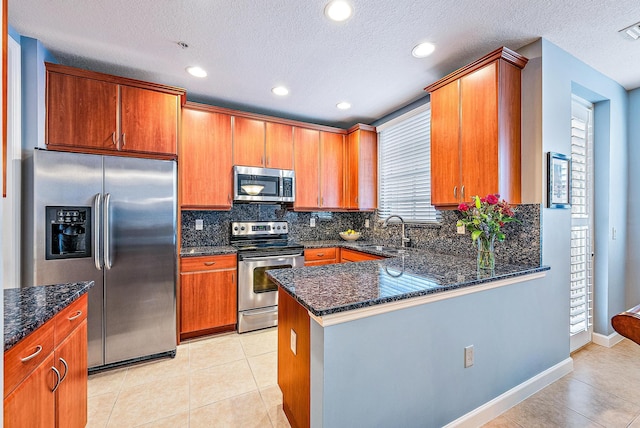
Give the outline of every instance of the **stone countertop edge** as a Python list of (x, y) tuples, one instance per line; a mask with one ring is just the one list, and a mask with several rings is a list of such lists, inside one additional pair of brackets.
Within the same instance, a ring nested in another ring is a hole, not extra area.
[[(477, 272), (471, 272), (463, 262), (457, 273), (451, 266), (453, 273), (465, 276), (461, 281), (455, 280), (418, 290), (400, 290), (394, 294), (379, 297), (380, 291), (377, 285), (370, 284), (371, 275), (377, 276), (382, 269), (387, 265), (386, 261), (366, 261), (356, 263), (338, 264), (288, 269), (271, 270), (267, 274), (285, 291), (316, 317), (320, 317), (418, 297), (442, 293), (543, 272), (550, 270), (549, 266), (520, 266), (510, 265), (505, 271), (486, 278), (477, 278)], [(412, 277), (432, 281), (428, 267), (420, 272), (407, 272)], [(341, 301), (340, 295), (357, 290), (356, 297), (345, 296), (346, 301)], [(350, 280), (352, 285), (349, 291), (345, 291), (344, 279)], [(387, 259), (390, 269), (397, 257), (392, 257)], [(421, 251), (413, 257), (421, 263), (421, 255)], [(339, 277), (338, 286), (333, 286), (332, 279)], [(302, 289), (309, 285), (308, 289), (297, 292), (296, 285)], [(431, 254), (432, 257), (457, 257)], [(486, 289), (478, 287), (475, 291)], [(332, 306), (332, 301), (338, 302)]]
[(43, 325), (57, 314), (90, 290), (94, 285), (94, 281), (86, 281), (82, 282), (35, 286), (19, 288), (4, 289), (4, 352), (8, 351), (21, 340)]
[(236, 254), (237, 252), (236, 248), (226, 245), (228, 246), (212, 246), (190, 247), (185, 247), (181, 248), (180, 253), (180, 257), (187, 257), (208, 256), (221, 255)]

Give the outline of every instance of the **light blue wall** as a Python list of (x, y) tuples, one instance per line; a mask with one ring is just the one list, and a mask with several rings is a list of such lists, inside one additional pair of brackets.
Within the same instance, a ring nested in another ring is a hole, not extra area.
[[(507, 286), (324, 328), (312, 328), (312, 394), (314, 383), (323, 382), (322, 400), (312, 397), (312, 426), (339, 427), (440, 427), (458, 418), (545, 370), (569, 358), (566, 334), (562, 327), (567, 324), (562, 308), (566, 303), (557, 299), (558, 290), (552, 281), (542, 278)], [(473, 344), (475, 351), (475, 365), (464, 369), (464, 347)], [(324, 372), (315, 372), (314, 365), (323, 362)], [(318, 410), (319, 402), (324, 405), (324, 412)], [(325, 345), (323, 353), (318, 343)]]
[(640, 212), (640, 98), (640, 88), (629, 91), (629, 106), (628, 121), (629, 125), (628, 140), (629, 153), (628, 151), (629, 172), (628, 191), (629, 191), (628, 218), (627, 226), (629, 231), (627, 245), (627, 274), (626, 307), (630, 308), (640, 304), (640, 236), (637, 217)]
[(45, 92), (46, 74), (44, 62), (57, 62), (51, 54), (37, 39), (21, 36), (22, 60), (22, 125), (23, 149), (29, 151), (36, 147), (45, 148)]
[[(536, 157), (523, 156), (523, 172), (528, 162), (539, 162), (542, 172), (540, 176), (523, 177), (523, 181), (534, 178), (535, 185), (528, 183), (527, 196), (541, 198), (537, 201), (546, 204), (546, 155), (549, 151), (570, 154), (570, 133), (571, 99), (572, 92), (595, 103), (594, 145), (595, 171), (595, 255), (594, 332), (606, 335), (611, 334), (610, 318), (625, 308), (625, 267), (627, 227), (627, 119), (628, 97), (624, 88), (548, 41), (542, 39), (520, 50), (536, 67), (523, 73), (523, 118), (532, 117), (534, 123), (523, 127), (523, 152)], [(552, 280), (561, 292), (557, 297), (566, 299), (567, 335), (570, 270), (570, 209), (542, 209), (542, 245), (543, 263), (552, 267)], [(612, 239), (612, 227), (617, 230), (617, 240)]]

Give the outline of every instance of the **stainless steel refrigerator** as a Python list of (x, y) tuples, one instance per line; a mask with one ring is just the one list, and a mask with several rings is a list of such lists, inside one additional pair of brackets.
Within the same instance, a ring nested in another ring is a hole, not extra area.
[(88, 362), (91, 369), (164, 354), (175, 355), (176, 343), (176, 300), (175, 296), (177, 191), (175, 162), (169, 161), (34, 150), (33, 156), (25, 161), (23, 252), (22, 279), (25, 286), (93, 280), (96, 285), (89, 291), (88, 324)]

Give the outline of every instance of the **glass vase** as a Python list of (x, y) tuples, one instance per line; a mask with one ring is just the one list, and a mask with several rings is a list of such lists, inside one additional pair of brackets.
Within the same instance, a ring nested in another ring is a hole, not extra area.
[(480, 270), (493, 270), (495, 267), (495, 256), (494, 247), (495, 235), (488, 237), (480, 236), (477, 240), (478, 249), (477, 262), (477, 268)]

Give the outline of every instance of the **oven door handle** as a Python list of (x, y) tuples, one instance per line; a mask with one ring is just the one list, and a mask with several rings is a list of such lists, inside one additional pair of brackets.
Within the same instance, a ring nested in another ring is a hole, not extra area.
[(240, 261), (240, 262), (247, 261), (247, 262), (254, 261), (262, 261), (266, 260), (275, 261), (284, 261), (303, 256), (303, 254), (296, 254), (294, 255), (273, 256), (257, 257), (243, 257)]
[(277, 307), (275, 308), (270, 308), (265, 310), (253, 312), (244, 312), (242, 316), (246, 317), (256, 316), (268, 314), (273, 314), (277, 315), (278, 311)]

